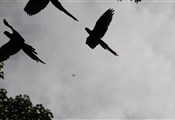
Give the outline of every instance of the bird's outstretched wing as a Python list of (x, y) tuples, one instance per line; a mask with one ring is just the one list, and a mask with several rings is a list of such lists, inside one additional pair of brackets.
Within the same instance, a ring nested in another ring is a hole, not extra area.
[(68, 16), (72, 18), (76, 21), (78, 21), (78, 19), (76, 18), (65, 9), (58, 0), (51, 0), (52, 4), (61, 11), (68, 15)]
[(29, 1), (25, 7), (24, 10), (28, 15), (34, 15), (38, 13), (43, 9), (46, 7), (49, 2), (49, 0), (29, 0)]
[(110, 24), (112, 20), (113, 15), (114, 13), (113, 14), (114, 10), (112, 9), (108, 9), (98, 20), (95, 25), (95, 26), (93, 30), (94, 35), (99, 38), (102, 38), (105, 34), (108, 28), (108, 27)]
[(40, 62), (44, 64), (46, 64), (46, 63), (42, 61), (42, 60), (37, 57), (37, 53), (33, 47), (25, 43), (24, 44), (22, 48), (22, 49), (29, 57), (38, 62)]

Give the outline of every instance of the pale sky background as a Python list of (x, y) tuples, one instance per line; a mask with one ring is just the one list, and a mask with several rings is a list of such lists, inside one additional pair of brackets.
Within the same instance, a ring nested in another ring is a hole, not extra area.
[[(11, 30), (3, 24), (3, 18), (6, 18), (9, 23), (25, 38), (26, 42), (36, 48), (40, 58), (47, 63), (47, 66), (32, 60), (25, 54), (21, 51), (6, 61), (4, 70), (5, 74), (5, 80), (0, 81), (0, 88), (5, 88), (8, 92), (8, 96), (14, 96), (20, 94), (28, 94), (34, 105), (40, 103), (53, 112), (55, 119), (63, 118), (76, 119), (110, 119), (128, 119), (151, 118), (155, 119), (162, 118), (175, 118), (175, 1), (147, 0), (137, 4), (133, 2), (104, 1), (90, 0), (83, 1), (83, 0), (76, 1), (72, 0), (67, 1), (61, 0), (62, 5), (76, 17), (80, 20), (77, 22), (58, 10), (50, 3), (45, 9), (35, 16), (28, 16), (23, 10), (28, 0), (0, 0), (0, 34), (1, 38), (0, 42), (1, 46), (9, 40), (3, 33), (6, 30)], [(93, 50), (85, 44), (86, 38), (88, 35), (84, 29), (86, 27), (92, 29), (100, 16), (109, 8), (113, 8), (115, 12), (113, 19), (106, 34), (103, 39), (113, 49), (121, 56), (117, 57), (109, 52), (98, 46)], [(75, 73), (75, 77), (71, 76)]]

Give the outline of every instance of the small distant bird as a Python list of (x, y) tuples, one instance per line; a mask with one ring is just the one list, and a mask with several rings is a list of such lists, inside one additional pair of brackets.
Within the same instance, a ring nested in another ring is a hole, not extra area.
[[(135, 3), (141, 2), (141, 0), (135, 0)], [(131, 1), (132, 1), (133, 0), (131, 0)]]
[(4, 18), (4, 21), (3, 21), (6, 26), (10, 28), (11, 28), (11, 29), (13, 33), (10, 33), (7, 31), (4, 32), (5, 35), (10, 38), (9, 42), (8, 42), (2, 46), (0, 48), (0, 63), (6, 60), (11, 56), (17, 53), (22, 49), (29, 57), (38, 62), (40, 62), (44, 64), (46, 63), (44, 62), (37, 57), (37, 53), (33, 47), (25, 43), (25, 41), (19, 33), (14, 29), (13, 28), (13, 27), (9, 25), (7, 21)]
[(28, 15), (34, 15), (38, 13), (47, 6), (49, 2), (52, 2), (53, 5), (61, 11), (63, 12), (72, 18), (76, 21), (78, 21), (78, 19), (76, 18), (67, 11), (61, 4), (58, 0), (29, 0), (29, 1), (25, 7), (24, 10)]
[(106, 50), (106, 49), (110, 51), (110, 52), (116, 56), (118, 56), (118, 54), (114, 51), (103, 41), (101, 39), (105, 34), (107, 32), (108, 28), (109, 25), (112, 20), (114, 10), (112, 9), (108, 9), (98, 20), (95, 25), (94, 29), (92, 30), (90, 30), (90, 29), (86, 27), (85, 29), (88, 33), (89, 35), (86, 40), (86, 44), (93, 49), (99, 44)]
[(72, 74), (72, 77), (75, 77), (75, 74)]
[[(138, 2), (141, 2), (141, 0), (135, 0), (136, 5)], [(119, 0), (117, 1), (121, 1), (123, 0)], [(132, 1), (134, 0), (129, 0)]]

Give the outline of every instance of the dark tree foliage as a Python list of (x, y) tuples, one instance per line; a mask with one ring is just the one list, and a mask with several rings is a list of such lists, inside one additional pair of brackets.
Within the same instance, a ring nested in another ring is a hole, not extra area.
[(0, 79), (4, 79), (4, 71), (3, 73), (2, 69), (4, 65), (3, 63), (0, 63)]
[(43, 104), (38, 104), (35, 106), (33, 106), (28, 95), (18, 95), (14, 98), (10, 97), (11, 98), (7, 97), (7, 91), (4, 89), (0, 89), (0, 120), (51, 120), (52, 117), (53, 119), (53, 115), (49, 109), (45, 109), (42, 105)]
[[(129, 1), (134, 1), (136, 3), (141, 2), (141, 0), (131, 0)], [(121, 1), (123, 0), (119, 0), (117, 1)]]

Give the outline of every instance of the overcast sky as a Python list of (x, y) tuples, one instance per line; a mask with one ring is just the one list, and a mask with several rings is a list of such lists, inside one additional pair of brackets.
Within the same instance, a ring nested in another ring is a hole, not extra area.
[[(45, 9), (35, 16), (28, 16), (23, 10), (28, 0), (0, 0), (0, 34), (1, 38), (0, 42), (1, 46), (9, 40), (3, 33), (6, 30), (11, 31), (3, 23), (3, 18), (6, 18), (9, 23), (25, 38), (26, 42), (36, 48), (38, 55), (47, 65), (40, 64), (34, 61), (21, 51), (6, 61), (4, 69), (5, 75), (5, 80), (0, 81), (0, 88), (5, 88), (8, 92), (8, 96), (14, 96), (20, 94), (28, 94), (34, 105), (40, 103), (53, 112), (55, 119), (64, 118), (72, 118), (97, 119), (108, 118), (119, 119), (124, 118), (128, 119), (145, 118), (175, 118), (175, 33), (175, 2), (168, 1), (146, 0), (138, 4), (131, 2), (122, 2), (91, 0), (77, 0), (61, 1), (62, 5), (77, 18), (80, 19), (78, 23), (57, 9), (50, 3)], [(106, 34), (103, 39), (113, 49), (119, 54), (118, 58), (109, 52), (98, 46), (93, 50), (85, 44), (86, 38), (88, 35), (84, 29), (86, 26), (92, 30), (98, 18), (109, 8), (113, 8), (115, 12), (113, 19)]]

